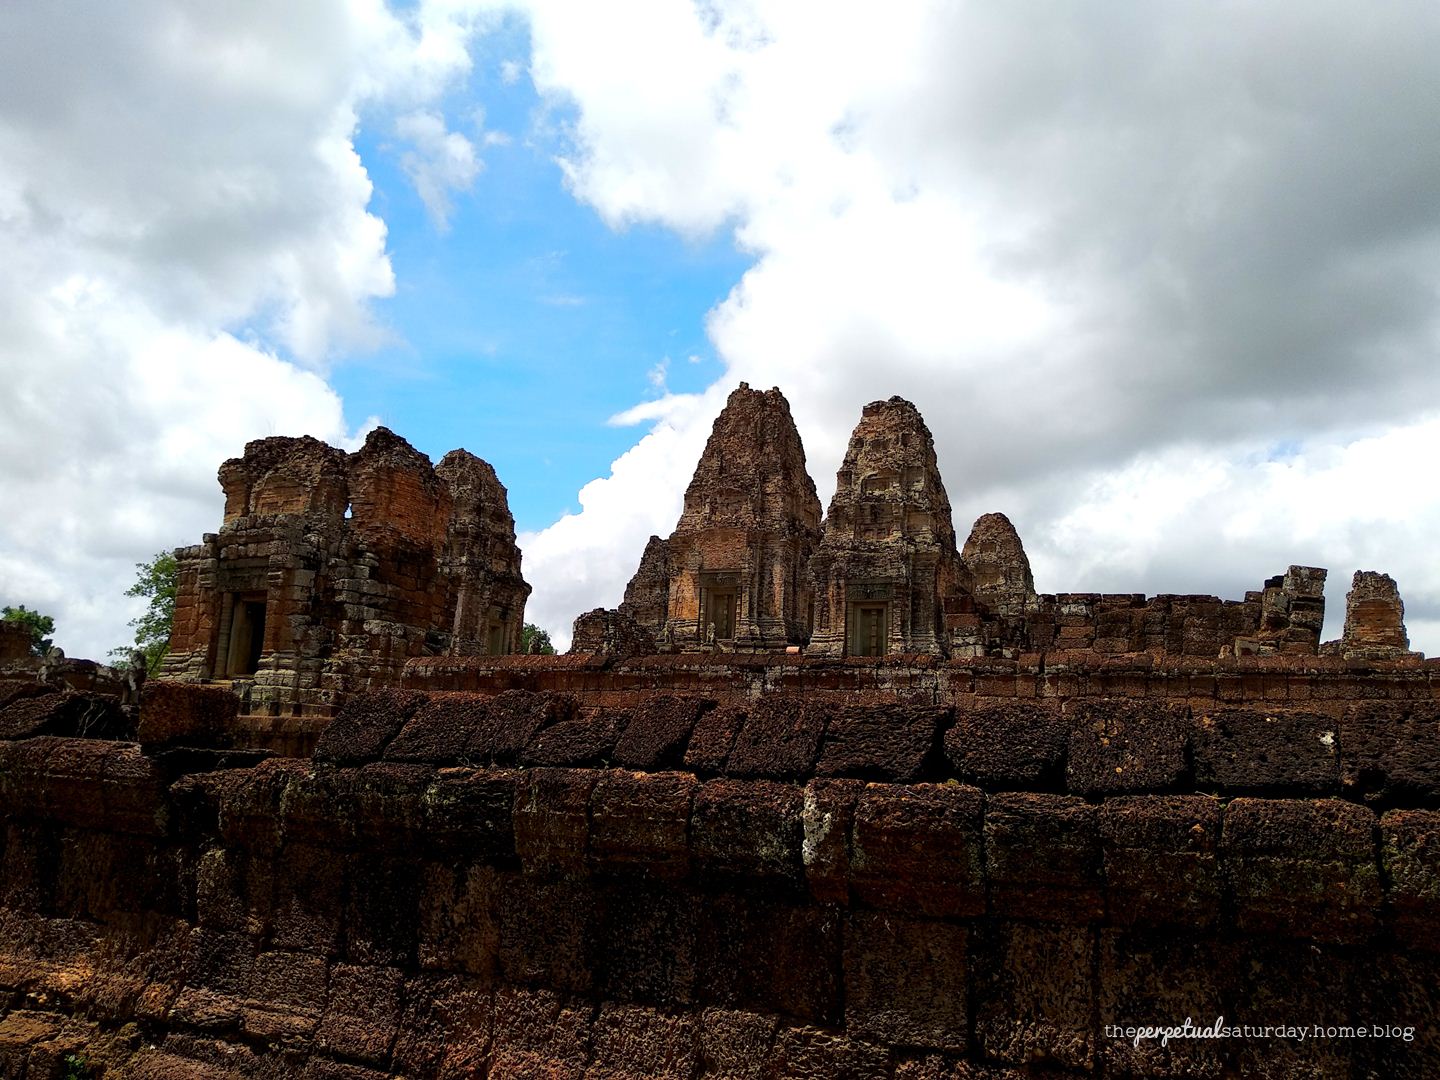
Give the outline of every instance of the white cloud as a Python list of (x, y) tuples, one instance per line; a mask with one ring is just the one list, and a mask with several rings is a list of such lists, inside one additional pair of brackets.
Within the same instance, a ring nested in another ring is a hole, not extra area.
[(0, 314), (0, 503), (0, 596), (55, 615), (58, 642), (73, 655), (100, 656), (126, 638), (137, 604), (122, 597), (137, 563), (161, 549), (192, 542), (218, 524), (217, 464), (255, 437), (307, 433), (342, 444), (353, 439), (339, 398), (322, 377), (330, 358), (382, 339), (369, 305), (395, 290), (384, 222), (368, 209), (372, 185), (351, 141), (361, 108), (425, 109), (469, 64), (464, 41), (476, 21), (467, 13), (425, 9), (402, 21), (376, 1), (204, 6), (150, 0), (119, 9), (17, 3), (0, 9)]
[(397, 134), (409, 141), (410, 147), (401, 154), (402, 167), (416, 189), (435, 227), (442, 232), (448, 230), (452, 193), (468, 190), (483, 167), (470, 140), (460, 133), (448, 130), (442, 116), (435, 111), (421, 110), (402, 115), (396, 122)]
[[(779, 384), (792, 403), (823, 498), (861, 405), (897, 392), (917, 401), (934, 431), (961, 533), (985, 509), (1010, 511), (1034, 551), (1047, 588), (1241, 592), (1295, 561), (1330, 566), (1332, 616), (1355, 568), (1390, 570), (1402, 584), (1415, 629), (1437, 624), (1440, 582), (1424, 538), (1440, 523), (1434, 503), (1411, 480), (1417, 447), (1435, 432), (1421, 412), (1440, 395), (1440, 323), (1432, 286), (1440, 267), (1440, 219), (1430, 157), (1414, 148), (1438, 144), (1440, 14), (1390, 2), (1367, 7), (1363, 20), (1343, 8), (1231, 4), (1187, 9), (1133, 3), (1059, 13), (1039, 5), (898, 7), (879, 19), (859, 3), (725, 4), (535, 5), (531, 73), (539, 91), (576, 108), (563, 165), (572, 190), (615, 226), (651, 221), (690, 235), (728, 228), (757, 262), (710, 316), (709, 333), (726, 372), (714, 388)], [(588, 541), (564, 593), (577, 610), (614, 601), (642, 551), (637, 529), (600, 544), (613, 510), (588, 505), (555, 528)], [(695, 458), (675, 468), (676, 443), (642, 440), (607, 480), (608, 506), (677, 504)], [(678, 440), (684, 420), (647, 401), (611, 422), (659, 421)], [(714, 412), (694, 411), (688, 445), (700, 445)], [(549, 605), (549, 581), (537, 571), (536, 603)]]

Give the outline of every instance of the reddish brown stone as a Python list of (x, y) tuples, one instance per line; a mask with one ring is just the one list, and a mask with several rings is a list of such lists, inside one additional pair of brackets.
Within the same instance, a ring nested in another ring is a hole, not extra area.
[(594, 1026), (592, 1064), (586, 1075), (599, 1080), (689, 1080), (694, 1076), (698, 1063), (697, 1042), (694, 1022), (687, 1016), (668, 1015), (642, 1006), (602, 1004)]
[(956, 776), (989, 789), (1063, 790), (1065, 758), (1069, 732), (1056, 707), (1047, 704), (1014, 701), (1010, 702), (990, 702), (958, 710), (955, 725), (944, 735), (945, 754)]
[(850, 1035), (884, 1044), (964, 1051), (968, 1039), (967, 933), (964, 927), (938, 921), (914, 920), (887, 913), (853, 912), (847, 918), (844, 961), (846, 1030)]
[(606, 773), (593, 791), (591, 805), (591, 849), (595, 857), (608, 863), (642, 866), (653, 872), (682, 875), (688, 865), (688, 827), (692, 800), (697, 784), (694, 777), (681, 773), (630, 773), (615, 771)]
[(308, 437), (259, 439), (219, 468), (226, 510), (220, 532), (177, 552), (178, 580), (173, 633), (163, 672), (174, 679), (234, 679), (248, 710), (325, 711), (352, 692), (398, 686), (406, 659), (439, 652), (455, 655), (511, 653), (518, 645), (527, 594), (505, 490), (488, 464), (463, 451), (453, 451), (433, 469), (428, 459), (385, 428), (376, 428), (359, 451), (348, 455)]
[(886, 1048), (816, 1028), (796, 1027), (782, 1029), (776, 1039), (776, 1076), (796, 1080), (888, 1080), (890, 1073), (890, 1054)]
[(547, 872), (559, 869), (572, 873), (584, 867), (588, 849), (590, 796), (600, 774), (592, 770), (552, 769), (543, 768), (526, 771), (515, 793), (514, 816), (515, 850), (528, 872)]
[(579, 710), (577, 715), (542, 728), (519, 755), (520, 763), (525, 766), (597, 766), (608, 762), (613, 755), (614, 746), (621, 732), (623, 718), (614, 710), (592, 708)]
[(701, 775), (723, 772), (741, 726), (746, 723), (748, 704), (724, 703), (718, 707), (702, 714), (692, 733), (683, 759), (684, 767)]
[(315, 760), (335, 764), (358, 764), (377, 759), (412, 717), (427, 702), (424, 695), (409, 691), (377, 691), (351, 698), (322, 734), (314, 752)]
[(1103, 700), (1078, 702), (1069, 718), (1070, 733), (1066, 779), (1069, 791), (1086, 795), (1174, 790), (1183, 784), (1187, 770), (1186, 742), (1188, 721), (1185, 707), (1158, 703)]
[(1094, 1018), (1093, 932), (1084, 928), (997, 922), (983, 929), (970, 955), (970, 966), (975, 975), (974, 1023), (976, 1039), (985, 1056), (1012, 1064), (1052, 1063), (1073, 1069), (1090, 1069), (1093, 1065), (1097, 1035)]
[(860, 779), (911, 783), (921, 778), (937, 755), (941, 730), (949, 722), (950, 710), (923, 706), (877, 706), (855, 705), (838, 708), (829, 718), (815, 775), (825, 777), (848, 777)]
[(623, 768), (651, 771), (677, 768), (682, 764), (687, 744), (703, 711), (713, 708), (714, 702), (699, 698), (668, 695), (657, 695), (630, 709), (623, 725), (623, 730), (615, 746), (613, 758), (615, 764)]
[(1085, 922), (1099, 919), (1104, 911), (1102, 887), (1102, 860), (1096, 808), (1076, 797), (1035, 794), (1000, 794), (987, 797), (985, 809), (986, 875), (994, 914), (1061, 922)]
[(805, 788), (802, 818), (803, 829), (802, 860), (812, 896), (822, 903), (848, 904), (851, 854), (851, 835), (856, 805), (865, 789), (863, 782), (844, 780), (815, 780)]
[(1394, 810), (1385, 814), (1380, 820), (1382, 861), (1387, 885), (1387, 898), (1392, 908), (1396, 937), (1408, 946), (1440, 952), (1440, 811), (1418, 810)]
[(1119, 925), (1180, 923), (1194, 927), (1214, 922), (1219, 912), (1220, 880), (1217, 853), (1220, 825), (1219, 801), (1202, 796), (1133, 796), (1108, 799), (1098, 807), (1109, 920)]
[(674, 533), (665, 542), (653, 537), (620, 609), (652, 633), (660, 648), (693, 651), (714, 647), (716, 640), (739, 650), (780, 650), (806, 641), (810, 595), (805, 577), (806, 562), (819, 541), (821, 509), (788, 404), (778, 389), (760, 392), (743, 383), (729, 397), (715, 424), (685, 496), (684, 508)]
[(374, 1064), (383, 1063), (387, 1058), (398, 1028), (401, 1006), (402, 972), (393, 968), (359, 967), (340, 964), (331, 971), (328, 1002), (316, 1034), (317, 1045), (330, 1053)]
[(1338, 736), (1342, 787), (1347, 797), (1361, 797), (1368, 801), (1396, 803), (1435, 803), (1440, 789), (1440, 704), (1433, 702), (1366, 702), (1347, 708), (1341, 717)]
[(951, 784), (902, 786), (869, 785), (856, 804), (850, 860), (851, 894), (862, 903), (896, 912), (951, 917), (978, 915), (985, 910), (982, 825), (983, 796), (977, 789)]
[(916, 407), (900, 397), (866, 404), (841, 464), (821, 543), (810, 560), (808, 574), (815, 599), (807, 654), (821, 656), (947, 653), (944, 627), (945, 603), (950, 596), (968, 593), (968, 577), (957, 551), (949, 501), (939, 474), (932, 435)]
[(829, 710), (793, 697), (771, 695), (763, 697), (752, 703), (727, 760), (725, 771), (732, 776), (778, 779), (804, 779), (813, 773)]
[(748, 1012), (710, 1008), (700, 1013), (698, 1027), (702, 1076), (716, 1080), (766, 1080), (774, 1057), (773, 1046), (778, 1026), (775, 1017)]
[(1339, 743), (1335, 718), (1315, 713), (1281, 709), (1220, 709), (1196, 714), (1191, 730), (1197, 787), (1233, 794), (1286, 792), (1328, 794), (1338, 791), (1339, 771)]
[(1373, 813), (1362, 807), (1334, 800), (1292, 800), (1240, 798), (1225, 807), (1220, 846), (1228, 895), (1234, 907), (1237, 927), (1249, 933), (1275, 933), (1349, 943), (1367, 940), (1374, 933), (1381, 898)]
[(692, 858), (701, 873), (757, 879), (779, 879), (799, 883), (803, 872), (801, 857), (803, 792), (795, 786), (773, 782), (720, 779), (703, 784), (696, 793), (691, 820)]
[(151, 680), (145, 684), (142, 694), (140, 716), (136, 739), (144, 745), (157, 745), (180, 742), (190, 745), (224, 745), (233, 733), (233, 726), (238, 709), (238, 698), (224, 687), (192, 685), (169, 681)]

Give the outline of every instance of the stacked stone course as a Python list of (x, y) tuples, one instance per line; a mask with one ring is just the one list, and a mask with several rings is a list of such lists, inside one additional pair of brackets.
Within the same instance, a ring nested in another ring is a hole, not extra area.
[[(275, 758), (243, 766), (201, 754), (230, 716), (215, 688), (155, 683), (141, 704), (140, 742), (30, 733), (0, 740), (0, 793), (7, 819), (0, 870), (0, 1069), (35, 1076), (78, 1051), (117, 1077), (298, 1075), (373, 1079), (446, 1075), (943, 1077), (1049, 1075), (1424, 1075), (1440, 1065), (1440, 860), (1440, 689), (1435, 662), (1273, 657), (1120, 665), (1094, 657), (1056, 672), (993, 659), (963, 663), (703, 661), (727, 676), (697, 693), (683, 655), (602, 669), (501, 660), (521, 689), (452, 692), (392, 691), (352, 696), (308, 760)], [(1414, 1028), (1414, 1040), (1243, 1039), (1134, 1044), (1104, 1035), (1104, 1024), (1177, 1023), (1187, 1015), (1247, 1022), (1381, 1023)], [(545, 688), (567, 670), (584, 679), (568, 692)]]

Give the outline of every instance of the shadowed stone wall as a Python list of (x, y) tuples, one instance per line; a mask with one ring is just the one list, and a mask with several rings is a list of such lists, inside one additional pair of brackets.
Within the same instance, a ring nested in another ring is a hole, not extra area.
[[(393, 691), (352, 697), (307, 758), (258, 760), (233, 747), (235, 699), (219, 689), (152, 683), (134, 731), (77, 739), (78, 694), (12, 698), (0, 708), (0, 793), (6, 821), (0, 871), (0, 1074), (59, 1077), (66, 1055), (82, 1053), (108, 1077), (318, 1077), (354, 1080), (431, 1076), (1001, 1078), (1028, 1076), (1432, 1076), (1440, 1065), (1440, 669), (1431, 661), (1375, 663), (1279, 656), (1161, 665), (1091, 663), (1029, 671), (1012, 662), (715, 663), (677, 655), (605, 668), (580, 657), (438, 657), (413, 663), (410, 677), (508, 679), (530, 687), (498, 692)], [(1143, 1041), (1106, 1035), (1106, 1025), (1208, 1023), (1222, 1014), (1230, 1024), (1391, 1024), (1414, 1037)], [(569, 679), (573, 693), (534, 688)]]

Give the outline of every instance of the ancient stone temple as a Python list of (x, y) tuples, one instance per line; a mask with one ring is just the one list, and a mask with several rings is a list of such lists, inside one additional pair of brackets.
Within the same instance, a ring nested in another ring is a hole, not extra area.
[(1404, 605), (1395, 582), (1389, 575), (1373, 571), (1357, 571), (1352, 580), (1352, 586), (1346, 597), (1346, 614), (1342, 640), (1325, 644), (1323, 651), (1353, 659), (1396, 659), (1410, 655), (1408, 635), (1404, 623)]
[(955, 541), (950, 504), (938, 470), (933, 439), (916, 406), (898, 396), (865, 406), (837, 475), (837, 488), (826, 519), (823, 542), (808, 564), (814, 599), (809, 654), (826, 656), (945, 652), (944, 611), (946, 597), (969, 593)]
[(806, 470), (804, 450), (787, 402), (778, 389), (760, 392), (741, 382), (718, 417), (685, 496), (683, 513), (669, 540), (652, 537), (619, 610), (655, 635), (661, 646), (689, 650), (713, 645), (743, 651), (775, 650), (806, 641), (810, 596), (804, 569), (819, 542), (821, 510), (815, 487)]
[(504, 654), (517, 649), (528, 595), (505, 491), (491, 466), (461, 449), (447, 454), (437, 466), (386, 428), (377, 428), (353, 455), (308, 437), (251, 441), (242, 457), (226, 461), (218, 470), (226, 505), (221, 530), (178, 552), (179, 580), (171, 648), (162, 673), (167, 678), (230, 681), (251, 709), (327, 710), (349, 691), (397, 686), (407, 658), (441, 654)]

